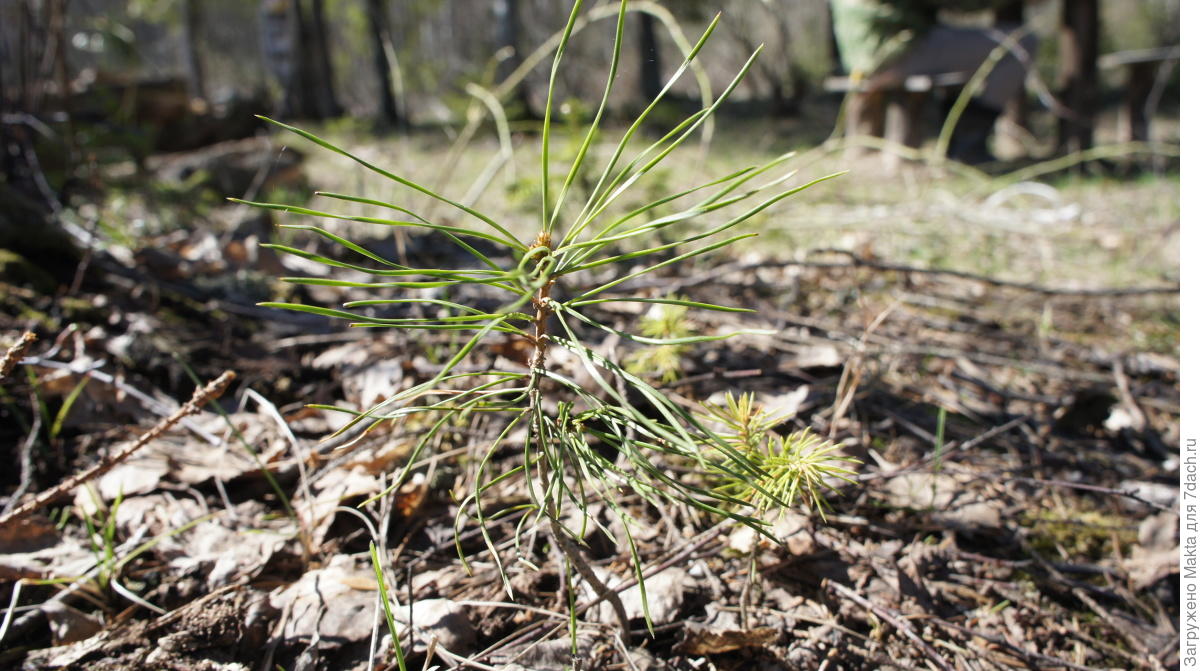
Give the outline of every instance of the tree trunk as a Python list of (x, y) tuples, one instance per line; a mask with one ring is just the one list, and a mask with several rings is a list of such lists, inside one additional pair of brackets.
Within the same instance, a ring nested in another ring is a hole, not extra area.
[(660, 52), (654, 25), (657, 19), (648, 13), (642, 11), (639, 15), (639, 51), (640, 55), (639, 70), (639, 87), (643, 97), (647, 101), (653, 100), (659, 93), (663, 86), (659, 61)]
[(295, 112), (291, 107), (293, 100), (291, 83), (295, 66), (291, 21), (288, 5), (282, 0), (261, 0), (259, 14), (259, 26), (263, 65), (268, 74), (284, 91), (283, 99), (274, 112), (277, 116), (286, 117), (294, 116)]
[(325, 0), (311, 0), (311, 26), (312, 48), (315, 52), (315, 79), (319, 88), (316, 102), (320, 118), (328, 118), (340, 116), (343, 111), (337, 99), (334, 74), (327, 37), (328, 33), (325, 15)]
[[(10, 54), (9, 46), (5, 40), (0, 40), (0, 115), (16, 110), (15, 100), (10, 100), (7, 89), (9, 82), (9, 77), (17, 73), (11, 73), (7, 70), (18, 63), (15, 55)], [(0, 175), (4, 176), (6, 181), (10, 183), (16, 180), (16, 157), (15, 144), (9, 139), (10, 124), (0, 123)]]
[(787, 117), (799, 114), (807, 86), (805, 76), (798, 60), (790, 50), (793, 38), (789, 24), (779, 5), (766, 5), (767, 10), (771, 12), (771, 18), (778, 28), (779, 42), (783, 47), (785, 61), (783, 72), (777, 75), (771, 74), (771, 111), (774, 116)]
[(380, 124), (387, 127), (401, 127), (403, 123), (397, 106), (391, 77), (392, 73), (385, 45), (391, 33), (386, 0), (367, 0), (366, 8), (368, 20), (369, 39), (373, 45), (374, 67), (379, 89), (379, 100), (378, 119)]
[(0, 39), (0, 114), (10, 110), (6, 87), (6, 79), (5, 70), (11, 62), (16, 62), (10, 60), (10, 56), (8, 52), (7, 41)]
[(336, 99), (332, 68), (330, 64), (322, 0), (263, 0), (262, 9), (264, 56), (272, 73), (280, 82), (285, 92), (281, 116), (313, 119), (323, 119), (341, 114), (341, 108)]
[[(1009, 101), (1004, 110), (1003, 117), (1015, 126), (1021, 128), (1029, 128), (1028, 118), (1029, 114), (1028, 99), (1023, 89), (1021, 93)], [(1025, 24), (1025, 0), (1010, 0), (1008, 3), (996, 9), (994, 18), (997, 25), (1005, 24), (1021, 26)]]
[(58, 107), (64, 116), (65, 124), (64, 140), (70, 162), (76, 154), (77, 144), (75, 133), (75, 122), (72, 114), (70, 94), (70, 75), (68, 71), (67, 50), (67, 0), (58, 0), (48, 4), (51, 8), (50, 33), (54, 41), (53, 56), (53, 64), (54, 76), (57, 81)]
[(194, 99), (199, 99), (207, 102), (207, 97), (203, 64), (200, 51), (200, 36), (202, 29), (202, 14), (199, 0), (184, 0), (182, 21), (183, 31), (183, 58), (189, 96)]
[[(520, 25), (519, 0), (493, 0), (492, 4), (495, 47), (497, 51), (506, 50), (507, 54), (498, 62), (495, 79), (498, 84), (511, 76), (523, 59), (519, 46)], [(523, 118), (531, 118), (533, 109), (527, 82), (523, 79), (514, 89), (513, 98), (518, 106), (518, 117)]]
[(834, 30), (834, 26), (832, 14), (832, 9), (828, 3), (824, 3), (826, 8), (825, 21), (826, 19), (826, 37), (828, 49), (828, 55), (831, 65), (831, 73), (835, 75), (846, 75), (850, 74), (847, 69), (843, 65)]
[(1070, 153), (1089, 149), (1093, 143), (1095, 111), (1097, 100), (1097, 67), (1099, 24), (1098, 0), (1064, 0), (1060, 44), (1060, 68), (1059, 77), (1060, 97), (1075, 117), (1059, 119), (1058, 151)]
[(315, 119), (320, 117), (316, 102), (316, 88), (314, 60), (312, 46), (313, 42), (311, 27), (303, 0), (291, 0), (292, 22), (292, 31), (290, 47), (290, 70), (287, 85), (287, 108), (292, 116)]

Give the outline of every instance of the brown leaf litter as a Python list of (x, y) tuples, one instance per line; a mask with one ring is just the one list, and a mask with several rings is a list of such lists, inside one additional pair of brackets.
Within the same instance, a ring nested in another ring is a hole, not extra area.
[[(430, 426), (420, 416), (323, 441), (342, 420), (338, 413), (302, 408), (305, 402), (362, 407), (429, 376), (453, 337), (330, 331), (324, 321), (243, 308), (228, 294), (211, 300), (231, 313), (221, 344), (203, 343), (167, 321), (154, 336), (206, 354), (204, 376), (235, 368), (243, 380), (223, 401), (228, 420), (208, 410), (172, 430), (58, 507), (0, 528), (0, 598), (14, 603), (0, 666), (30, 669), (383, 669), (392, 655), (367, 544), (382, 546), (387, 592), (411, 665), (488, 669), (1045, 669), (1170, 668), (1177, 666), (1178, 528), (1178, 349), (1153, 331), (1178, 310), (1177, 294), (1055, 291), (851, 259), (843, 262), (729, 264), (627, 283), (627, 290), (754, 307), (758, 314), (735, 322), (723, 315), (691, 316), (705, 332), (748, 326), (774, 329), (774, 336), (736, 339), (688, 350), (681, 379), (663, 387), (687, 405), (749, 390), (786, 419), (785, 429), (809, 426), (863, 462), (858, 485), (833, 494), (826, 521), (800, 505), (774, 522), (781, 545), (671, 504), (616, 491), (640, 549), (652, 634), (621, 524), (598, 510), (584, 552), (603, 582), (618, 593), (634, 631), (628, 645), (617, 636), (610, 604), (577, 584), (579, 628), (571, 645), (562, 562), (544, 533), (515, 540), (527, 491), (516, 481), (494, 488), (482, 502), (494, 557), (474, 520), (458, 526), (463, 559), (455, 551), (455, 510), (472, 486), (472, 472), (497, 430), (491, 417), (448, 425), (402, 488), (375, 501)], [(139, 305), (130, 297), (123, 314), (85, 339), (63, 338), (59, 349), (30, 346), (47, 374), (89, 357), (92, 373), (71, 372), (49, 401), (55, 409), (83, 374), (97, 390), (137, 389), (152, 401), (187, 397), (183, 380), (171, 383), (146, 334), (133, 334), (119, 357), (97, 345), (133, 321)], [(105, 416), (100, 395), (90, 425), (70, 425), (38, 446), (36, 467), (5, 479), (5, 492), (38, 491), (113, 454), (163, 414), (149, 402), (127, 395), (143, 426), (93, 426)], [(511, 367), (522, 362), (510, 343), (499, 337), (464, 364)], [(162, 301), (194, 321), (207, 318), (183, 308), (199, 294), (150, 275)], [(522, 438), (513, 435), (492, 457), (496, 474), (520, 462)], [(32, 384), (8, 380), (14, 408), (31, 410)], [(621, 330), (636, 329), (637, 312), (595, 312)], [(203, 245), (188, 243), (171, 252), (201, 263)], [(510, 573), (511, 597), (498, 577), (497, 559)], [(697, 476), (665, 460), (660, 466), (699, 483)], [(1136, 344), (1127, 336), (1130, 323), (1150, 334)], [(3, 343), (20, 336), (13, 323), (4, 322)], [(133, 358), (153, 365), (127, 370)]]

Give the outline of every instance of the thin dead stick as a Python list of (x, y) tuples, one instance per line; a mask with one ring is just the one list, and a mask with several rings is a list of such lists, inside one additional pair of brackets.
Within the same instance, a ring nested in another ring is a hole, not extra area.
[(863, 267), (877, 270), (919, 275), (963, 279), (1001, 288), (1006, 288), (1048, 296), (1077, 297), (1108, 297), (1119, 298), (1152, 295), (1172, 295), (1180, 293), (1180, 285), (1136, 287), (1085, 288), (1049, 287), (1035, 284), (1010, 281), (970, 272), (950, 269), (924, 268), (901, 264), (893, 264), (865, 259), (850, 251), (832, 248), (809, 250), (809, 257), (819, 254), (835, 254), (847, 257), (850, 261), (846, 263), (811, 261), (771, 261), (752, 263), (730, 263), (717, 266), (708, 271), (678, 278), (633, 280), (624, 284), (626, 292), (668, 285), (674, 290), (716, 282), (726, 285), (738, 285), (727, 280), (746, 271), (780, 268), (799, 267), (821, 270)]
[(1125, 373), (1124, 366), (1119, 357), (1113, 361), (1113, 374), (1120, 400), (1132, 417), (1133, 427), (1136, 431), (1144, 431), (1149, 424), (1145, 413), (1137, 403), (1131, 391), (1128, 378)]
[(835, 402), (832, 416), (829, 422), (828, 438), (833, 439), (836, 434), (838, 424), (848, 411), (855, 398), (858, 387), (862, 379), (864, 369), (866, 342), (899, 305), (900, 301), (893, 301), (871, 321), (855, 344), (855, 351), (848, 360), (844, 368), (835, 393)]
[(934, 664), (944, 671), (952, 671), (953, 667), (942, 657), (904, 621), (896, 616), (887, 609), (873, 604), (853, 590), (835, 581), (827, 580), (825, 585), (841, 595), (850, 599), (860, 606), (872, 612), (915, 642)]
[[(733, 522), (727, 518), (690, 541), (682, 548), (669, 557), (643, 570), (641, 580), (646, 580), (687, 558), (702, 545), (706, 544), (727, 528)], [(630, 578), (610, 590), (618, 594), (638, 584), (639, 580), (635, 578)], [(576, 607), (576, 612), (580, 614), (593, 607), (603, 600), (600, 596)]]
[[(1150, 650), (1139, 636), (1137, 631), (1131, 631), (1131, 625), (1139, 624), (1131, 617), (1120, 612), (1116, 615), (1103, 607), (1075, 583), (1066, 579), (1059, 571), (1032, 548), (1025, 539), (1020, 538), (1023, 549), (1058, 582), (1069, 586), (1072, 594), (1086, 605), (1117, 634), (1126, 641), (1135, 653), (1128, 658), (1140, 667), (1149, 668), (1155, 671), (1165, 671), (1164, 665)], [(1118, 614), (1126, 621), (1118, 619)]]
[[(994, 427), (959, 445), (956, 440), (947, 444), (940, 456), (944, 458), (954, 451), (966, 451), (993, 437), (1031, 420), (1030, 415), (1023, 415), (1003, 424)], [(857, 480), (864, 481), (882, 478), (888, 479), (913, 472), (936, 460), (936, 455), (932, 454), (908, 466), (891, 471), (883, 472), (882, 471), (859, 475)], [(900, 421), (900, 416), (888, 412), (888, 414)]]
[(2, 359), (0, 359), (0, 379), (6, 378), (19, 360), (23, 357), (25, 351), (37, 338), (33, 332), (27, 331), (22, 336), (20, 340), (9, 348)]
[(1049, 296), (1114, 297), (1139, 296), (1157, 294), (1176, 294), (1181, 290), (1179, 285), (1152, 287), (1119, 287), (1090, 289), (1084, 288), (1050, 287), (1029, 283), (1014, 282), (979, 274), (949, 269), (939, 269), (923, 268), (901, 264), (894, 264), (866, 259), (851, 251), (832, 248), (810, 250), (809, 255), (824, 254), (836, 254), (850, 258), (850, 264), (837, 264), (814, 262), (791, 262), (797, 265), (819, 268), (836, 268), (850, 266), (859, 266), (884, 271), (891, 271), (904, 273), (951, 277), (975, 281), (992, 286), (1010, 288)]
[(627, 614), (618, 592), (610, 587), (595, 574), (586, 557), (580, 552), (573, 539), (568, 537), (559, 526), (559, 520), (551, 520), (549, 526), (552, 536), (581, 577), (587, 582), (599, 599), (607, 601), (613, 609), (621, 630), (621, 639), (627, 642), (630, 638), (630, 625)]
[(198, 389), (190, 400), (135, 441), (93, 467), (73, 476), (40, 494), (33, 499), (0, 518), (0, 528), (6, 527), (13, 521), (28, 515), (52, 502), (82, 484), (104, 474), (161, 435), (186, 416), (197, 413), (210, 401), (218, 397), (236, 376), (233, 371), (227, 371), (206, 386)]
[(1, 510), (0, 514), (6, 514), (16, 506), (18, 502), (24, 495), (31, 485), (33, 474), (32, 453), (42, 426), (42, 413), (34, 412), (31, 426), (19, 449), (19, 484)]
[[(726, 519), (702, 533), (665, 559), (655, 565), (644, 570), (642, 574), (642, 580), (647, 579), (691, 556), (697, 549), (712, 540), (731, 525), (732, 520)], [(474, 655), (476, 659), (484, 658), (500, 650), (522, 644), (540, 636), (543, 640), (567, 624), (560, 622), (549, 624), (535, 622), (512, 634), (506, 639)], [(585, 603), (576, 606), (576, 615), (580, 616), (585, 612), (605, 600), (605, 596), (597, 596)], [(618, 594), (638, 584), (638, 578), (631, 578), (609, 590)]]
[(1015, 482), (1021, 482), (1036, 485), (1061, 487), (1110, 495), (1126, 497), (1133, 500), (1163, 512), (1170, 512), (1176, 509), (1141, 497), (1136, 492), (1129, 490), (1122, 490), (1094, 485), (1058, 480), (1048, 480), (1020, 477), (1010, 478)]
[(1049, 666), (1057, 666), (1072, 669), (1078, 671), (1100, 671), (1096, 668), (1080, 665), (1060, 658), (1025, 649), (1011, 643), (998, 636), (994, 636), (979, 630), (966, 627), (930, 615), (924, 618), (942, 627), (981, 639), (996, 646), (1005, 648), (1017, 655), (1031, 661), (1036, 661)]
[[(81, 370), (75, 367), (71, 363), (49, 360), (50, 352), (40, 356), (26, 357), (19, 362), (23, 365), (32, 365), (57, 370), (65, 370), (75, 374), (83, 375), (115, 388), (138, 401), (146, 408), (164, 417), (169, 416), (174, 410), (160, 400), (123, 381), (119, 376), (99, 370), (106, 362), (102, 360), (93, 363)], [(185, 418), (181, 423), (196, 435), (215, 447), (221, 443), (220, 439)]]

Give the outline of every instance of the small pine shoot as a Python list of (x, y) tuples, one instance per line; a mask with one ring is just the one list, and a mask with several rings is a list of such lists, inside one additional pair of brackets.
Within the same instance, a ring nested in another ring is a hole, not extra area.
[[(664, 344), (662, 345), (646, 345), (636, 351), (626, 359), (626, 367), (633, 374), (648, 377), (655, 377), (664, 383), (672, 383), (679, 379), (683, 366), (683, 357), (692, 346), (688, 344)], [(689, 338), (696, 335), (695, 325), (687, 318), (688, 308), (681, 304), (661, 303), (653, 306), (639, 322), (639, 328), (641, 335), (648, 339), (676, 341)], [(681, 300), (675, 296), (668, 296), (665, 300)]]
[(809, 506), (824, 518), (828, 503), (823, 492), (828, 489), (836, 489), (837, 482), (853, 483), (854, 471), (838, 464), (860, 463), (858, 459), (842, 456), (838, 451), (840, 446), (816, 435), (807, 427), (800, 431), (780, 435), (773, 430), (785, 421), (755, 403), (753, 393), (735, 395), (727, 391), (724, 405), (706, 404), (708, 419), (717, 426), (717, 435), (735, 447), (760, 473), (751, 483), (718, 475), (724, 481), (720, 488), (734, 498), (747, 501), (760, 517), (772, 509), (790, 507), (799, 499), (806, 499)]

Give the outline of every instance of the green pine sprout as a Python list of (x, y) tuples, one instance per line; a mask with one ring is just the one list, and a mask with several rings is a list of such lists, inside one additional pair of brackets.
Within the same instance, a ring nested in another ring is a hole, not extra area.
[(836, 489), (837, 480), (852, 484), (854, 472), (836, 464), (840, 463), (860, 463), (859, 460), (838, 454), (839, 445), (815, 435), (807, 426), (802, 431), (779, 435), (772, 431), (785, 420), (755, 404), (753, 393), (735, 396), (727, 391), (724, 406), (707, 403), (708, 419), (718, 426), (717, 433), (721, 438), (738, 449), (747, 460), (754, 464), (761, 474), (753, 483), (725, 478), (723, 471), (719, 476), (726, 481), (720, 488), (735, 498), (749, 501), (760, 518), (773, 508), (789, 507), (802, 497), (824, 519), (828, 503), (823, 493), (825, 489)]
[(769, 431), (783, 422), (783, 418), (767, 412), (759, 405), (755, 404), (753, 393), (734, 395), (730, 392), (726, 392), (724, 406), (713, 404), (704, 404), (707, 412), (706, 418), (718, 426), (718, 435), (745, 453), (753, 453), (759, 450)]
[[(443, 431), (469, 415), (497, 417), (497, 432), (477, 463), (472, 489), (458, 507), (455, 535), (468, 517), (479, 523), (488, 550), (510, 595), (506, 564), (486, 527), (490, 520), (519, 511), (518, 535), (548, 531), (568, 562), (567, 575), (578, 575), (624, 614), (616, 595), (599, 583), (578, 548), (588, 525), (588, 503), (601, 502), (626, 526), (636, 523), (617, 501), (632, 491), (652, 506), (680, 502), (715, 516), (734, 519), (770, 535), (766, 523), (755, 512), (765, 500), (783, 506), (789, 493), (814, 496), (814, 480), (779, 471), (775, 461), (741, 448), (712, 430), (681, 403), (589, 345), (586, 335), (614, 334), (634, 343), (671, 347), (721, 340), (738, 334), (704, 335), (675, 331), (638, 335), (617, 330), (591, 309), (621, 300), (661, 307), (741, 313), (749, 310), (681, 299), (632, 297), (614, 291), (630, 280), (721, 250), (755, 234), (736, 231), (763, 211), (836, 174), (788, 187), (795, 171), (772, 176), (791, 154), (643, 203), (626, 203), (626, 194), (707, 123), (744, 77), (758, 54), (756, 50), (723, 91), (708, 104), (634, 154), (632, 142), (669, 90), (688, 70), (719, 22), (714, 18), (660, 92), (633, 121), (587, 180), (589, 196), (575, 208), (583, 168), (601, 149), (597, 142), (626, 34), (626, 1), (621, 1), (605, 93), (589, 126), (580, 130), (571, 165), (562, 178), (551, 179), (551, 121), (558, 70), (584, 2), (576, 0), (551, 65), (540, 156), (540, 228), (535, 240), (519, 240), (505, 222), (393, 173), (307, 131), (275, 121), (271, 123), (353, 161), (425, 198), (456, 208), (459, 219), (433, 219), (418, 215), (421, 203), (401, 205), (341, 194), (319, 193), (333, 209), (266, 203), (246, 204), (310, 217), (424, 230), (441, 236), (473, 257), (473, 267), (419, 268), (397, 263), (316, 225), (287, 225), (340, 245), (362, 260), (352, 264), (277, 243), (263, 246), (314, 261), (375, 276), (372, 282), (304, 277), (283, 278), (292, 284), (376, 288), (384, 297), (347, 303), (338, 309), (272, 301), (262, 305), (348, 320), (354, 326), (461, 332), (460, 344), (432, 377), (354, 415), (338, 433), (418, 416), (434, 418), (387, 491), (397, 488)], [(523, 340), (531, 352), (525, 371), (468, 369), (461, 365), (484, 345), (501, 337)], [(504, 510), (490, 511), (483, 503), (486, 493), (513, 480), (523, 482), (529, 500)], [(720, 474), (738, 488), (726, 491), (680, 476), (680, 465)], [(574, 357), (590, 380), (576, 380), (548, 363), (551, 348)], [(520, 465), (495, 473), (500, 454), (515, 440), (524, 446)], [(429, 305), (425, 317), (383, 317), (380, 310)], [(378, 216), (351, 215), (336, 211), (337, 202), (376, 207)], [(459, 303), (458, 295), (478, 296), (481, 287), (500, 300)], [(641, 565), (637, 548), (631, 539), (626, 547), (640, 583)], [(566, 520), (571, 510), (583, 512), (583, 528), (569, 528)], [(493, 258), (480, 249), (483, 243), (506, 250), (503, 258)], [(779, 446), (779, 458), (791, 459), (794, 441)], [(598, 284), (591, 271), (600, 269), (613, 278)], [(438, 299), (410, 290), (439, 288)], [(702, 226), (681, 232), (682, 223)]]
[[(664, 383), (677, 381), (682, 370), (682, 355), (692, 347), (687, 344), (669, 344), (656, 346), (646, 346), (633, 353), (626, 361), (626, 369), (633, 374), (641, 376), (653, 375)], [(696, 333), (694, 324), (687, 318), (688, 307), (682, 304), (662, 303), (653, 306), (647, 314), (639, 322), (639, 329), (643, 338), (673, 340), (691, 337)], [(668, 296), (666, 300), (681, 300), (676, 296)]]

